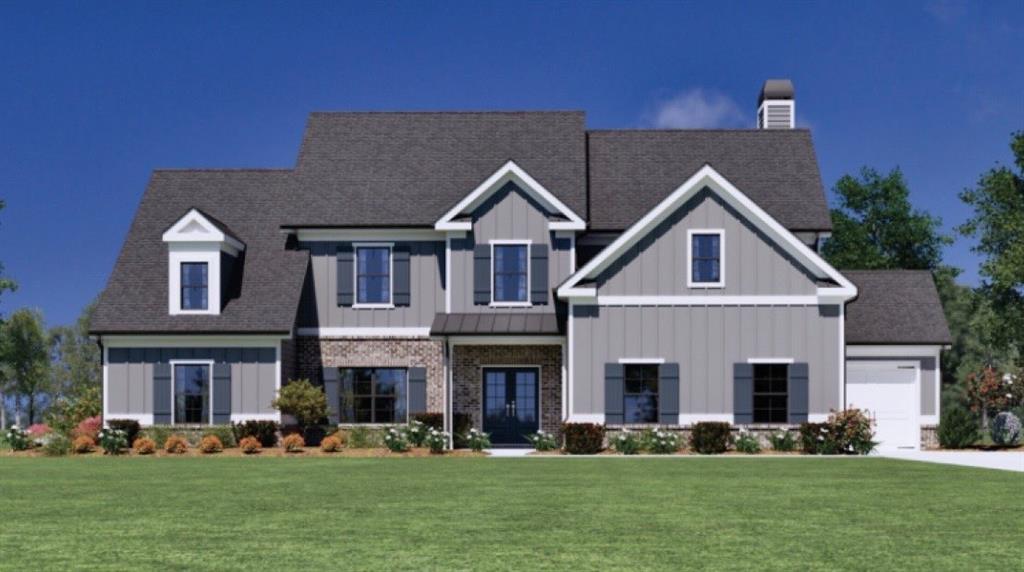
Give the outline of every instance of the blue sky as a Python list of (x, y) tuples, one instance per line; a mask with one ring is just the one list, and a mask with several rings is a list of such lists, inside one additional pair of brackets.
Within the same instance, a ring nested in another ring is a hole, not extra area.
[[(1024, 125), (1024, 2), (840, 3), (501, 3), (277, 4), (250, 2), (196, 3), (2, 3), (0, 11), (0, 196), (8, 205), (0, 214), (0, 260), (21, 289), (0, 299), (0, 313), (22, 306), (40, 307), (51, 325), (70, 322), (104, 285), (152, 169), (162, 167), (292, 167), (307, 113), (316, 110), (583, 109), (593, 128), (672, 126), (753, 126), (757, 91), (767, 77), (791, 77), (796, 84), (798, 122), (812, 129), (826, 187), (865, 164), (884, 170), (900, 166), (909, 180), (915, 205), (942, 217), (948, 229), (969, 215), (955, 195), (998, 161), (1010, 163), (1009, 134)], [(963, 238), (947, 252), (947, 261), (965, 269), (963, 282), (976, 283), (978, 261)]]

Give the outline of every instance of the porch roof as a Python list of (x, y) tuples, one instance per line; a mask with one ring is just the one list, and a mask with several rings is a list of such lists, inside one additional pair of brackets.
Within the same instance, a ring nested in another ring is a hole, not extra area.
[(430, 330), (431, 335), (559, 335), (563, 333), (557, 316), (553, 313), (521, 313), (495, 313), (491, 314), (471, 313), (436, 314)]

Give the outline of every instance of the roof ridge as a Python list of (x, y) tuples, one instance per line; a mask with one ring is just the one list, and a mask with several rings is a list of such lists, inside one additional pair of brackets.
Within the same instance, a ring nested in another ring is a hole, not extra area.
[(585, 114), (586, 110), (570, 109), (559, 110), (554, 110), (417, 110), (355, 110), (333, 111), (311, 111), (308, 115), (487, 115), (504, 114), (508, 115), (525, 114)]
[(164, 172), (180, 173), (195, 172), (229, 172), (233, 173), (244, 172), (293, 172), (295, 168), (266, 168), (256, 167), (252, 168), (242, 167), (210, 168), (192, 168), (186, 167), (182, 168), (168, 167), (153, 168), (153, 173)]
[(678, 133), (701, 132), (715, 132), (728, 133), (733, 132), (750, 133), (755, 132), (762, 133), (775, 133), (804, 132), (809, 133), (811, 129), (805, 128), (780, 129), (743, 128), (606, 128), (602, 129), (587, 129), (587, 133)]

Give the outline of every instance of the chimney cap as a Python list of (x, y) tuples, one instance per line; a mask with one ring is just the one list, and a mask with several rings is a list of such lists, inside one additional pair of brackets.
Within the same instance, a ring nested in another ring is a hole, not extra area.
[(789, 79), (769, 79), (765, 81), (759, 96), (758, 104), (762, 103), (765, 99), (782, 100), (793, 100), (795, 91), (793, 84)]

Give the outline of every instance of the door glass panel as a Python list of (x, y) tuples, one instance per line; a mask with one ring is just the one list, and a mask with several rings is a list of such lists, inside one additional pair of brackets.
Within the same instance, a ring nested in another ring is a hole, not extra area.
[(503, 420), (506, 416), (506, 406), (507, 402), (506, 387), (506, 372), (499, 370), (485, 372), (485, 388), (486, 398), (484, 414), (486, 421), (493, 421), (497, 422)]
[(519, 422), (526, 423), (532, 423), (536, 422), (537, 398), (536, 391), (536, 373), (533, 371), (517, 371), (515, 374), (515, 396), (516, 416)]

